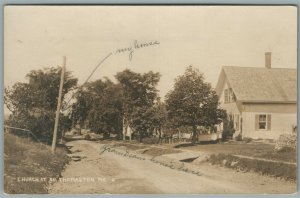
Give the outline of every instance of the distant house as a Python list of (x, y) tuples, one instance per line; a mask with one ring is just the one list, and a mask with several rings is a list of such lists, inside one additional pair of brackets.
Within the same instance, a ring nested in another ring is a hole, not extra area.
[(219, 101), (223, 109), (227, 110), (229, 117), (233, 122), (236, 131), (234, 136), (240, 134), (244, 137), (250, 137), (255, 139), (259, 138), (268, 139), (274, 139), (278, 138), (280, 134), (287, 133), (292, 133), (296, 131), (297, 117), (297, 69), (281, 68), (271, 68), (271, 53), (266, 51), (265, 58), (265, 68), (224, 66), (220, 74), (216, 88), (216, 91), (219, 97)]

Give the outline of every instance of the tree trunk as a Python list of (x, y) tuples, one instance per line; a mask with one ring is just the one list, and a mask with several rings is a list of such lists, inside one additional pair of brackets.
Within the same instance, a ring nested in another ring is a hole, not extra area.
[(139, 132), (139, 141), (141, 144), (142, 140), (142, 134), (143, 133)]
[(178, 128), (177, 127), (178, 131), (178, 138), (179, 142), (182, 142), (181, 133), (180, 129)]
[(123, 118), (123, 128), (122, 129), (123, 139), (125, 142), (127, 131), (127, 123), (125, 122), (125, 118)]
[(81, 125), (79, 125), (78, 134), (79, 135), (81, 135)]
[(161, 128), (158, 129), (159, 138), (159, 142), (161, 145), (162, 141), (162, 135)]
[(192, 144), (195, 144), (196, 140), (197, 132), (197, 128), (195, 124), (193, 127), (192, 141)]

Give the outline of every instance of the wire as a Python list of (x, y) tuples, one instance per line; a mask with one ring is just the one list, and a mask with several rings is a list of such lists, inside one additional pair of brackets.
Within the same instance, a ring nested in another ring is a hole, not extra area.
[[(105, 58), (101, 59), (101, 60), (96, 66), (88, 77), (80, 87), (79, 85), (79, 89), (81, 89), (89, 80), (95, 72), (99, 67), (106, 59), (112, 55), (111, 51)], [(69, 103), (70, 105), (70, 101), (74, 98), (75, 94), (78, 94), (78, 91), (74, 93), (73, 94), (64, 106), (66, 107), (61, 109), (63, 111), (64, 111), (70, 108)]]
[(109, 53), (105, 58), (100, 61), (89, 76), (81, 86), (81, 87), (86, 83), (87, 83), (90, 78), (91, 78), (94, 73), (98, 68), (108, 57), (112, 55), (112, 53)]

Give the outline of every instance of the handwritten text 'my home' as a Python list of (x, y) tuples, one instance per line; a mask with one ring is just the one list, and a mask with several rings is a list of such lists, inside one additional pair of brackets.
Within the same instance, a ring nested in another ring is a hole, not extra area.
[(135, 39), (133, 46), (128, 47), (124, 48), (117, 49), (115, 52), (115, 54), (119, 54), (127, 52), (129, 53), (128, 55), (130, 62), (132, 59), (133, 55), (135, 51), (136, 50), (137, 50), (148, 47), (156, 45), (159, 45), (160, 43), (161, 42), (154, 40), (156, 41), (152, 41), (144, 43), (140, 43), (136, 40)]

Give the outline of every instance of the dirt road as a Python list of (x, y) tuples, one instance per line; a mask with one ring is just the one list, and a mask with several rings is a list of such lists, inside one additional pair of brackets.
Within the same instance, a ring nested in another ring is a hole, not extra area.
[(49, 193), (54, 194), (103, 194), (107, 193), (114, 194), (165, 194), (163, 193), (172, 194), (222, 194), (226, 193), (235, 194), (246, 194), (253, 193), (257, 194), (272, 193), (279, 193), (283, 194), (296, 192), (296, 184), (293, 182), (289, 182), (269, 177), (261, 176), (254, 173), (243, 173), (220, 167), (212, 166), (208, 164), (198, 165), (197, 169), (201, 172), (201, 176), (173, 169), (151, 162), (147, 157), (143, 160), (133, 157), (119, 155), (113, 152), (104, 152), (100, 155), (100, 149), (105, 145), (90, 141), (81, 140), (77, 141), (69, 142), (66, 144), (71, 147), (72, 155), (82, 156), (80, 161), (71, 161), (62, 174), (62, 178), (49, 186)]

